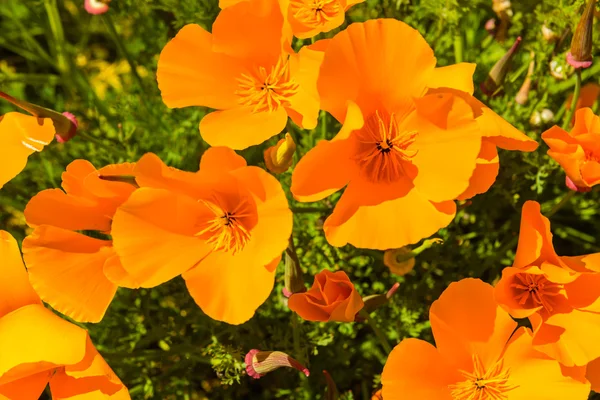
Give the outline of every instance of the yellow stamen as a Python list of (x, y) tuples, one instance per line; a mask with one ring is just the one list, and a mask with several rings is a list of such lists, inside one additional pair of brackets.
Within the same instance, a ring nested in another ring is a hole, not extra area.
[(501, 359), (486, 370), (478, 355), (473, 355), (473, 372), (459, 371), (467, 380), (449, 386), (453, 400), (508, 400), (508, 392), (518, 388), (518, 385), (512, 385), (509, 383), (510, 375), (510, 370), (503, 367), (503, 360)]
[(251, 236), (250, 232), (242, 223), (240, 219), (248, 215), (239, 212), (240, 205), (234, 210), (230, 212), (225, 211), (218, 205), (206, 201), (202, 201), (214, 214), (214, 218), (209, 219), (204, 223), (205, 227), (198, 232), (195, 236), (208, 236), (207, 244), (213, 245), (214, 251), (220, 251), (231, 252), (235, 254), (242, 250), (249, 240)]
[(240, 98), (239, 103), (245, 106), (249, 106), (253, 107), (253, 112), (275, 111), (282, 107), (290, 106), (290, 98), (297, 93), (299, 85), (290, 77), (289, 59), (283, 56), (269, 72), (265, 67), (259, 67), (255, 73), (244, 74), (238, 79), (239, 87), (236, 93)]
[(294, 18), (307, 26), (316, 27), (323, 25), (334, 18), (342, 9), (339, 0), (292, 0), (290, 5)]
[(547, 278), (542, 275), (523, 273), (515, 274), (515, 283), (510, 284), (510, 287), (516, 289), (515, 299), (519, 302), (520, 305), (524, 305), (530, 308), (542, 306), (544, 310), (550, 313), (554, 310), (558, 300), (556, 297), (562, 295), (563, 285), (551, 282)]

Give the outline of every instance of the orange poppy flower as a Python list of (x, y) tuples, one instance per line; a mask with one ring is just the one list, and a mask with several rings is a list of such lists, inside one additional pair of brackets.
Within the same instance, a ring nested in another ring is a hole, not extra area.
[(55, 129), (52, 120), (48, 118), (43, 119), (15, 112), (11, 112), (4, 115), (0, 116), (0, 139), (3, 143), (0, 147), (0, 158), (1, 162), (0, 169), (0, 189), (9, 181), (19, 174), (25, 167), (29, 156), (35, 152), (39, 152), (54, 139), (55, 133)]
[(496, 298), (499, 304), (515, 318), (529, 318), (534, 328), (533, 343), (536, 349), (545, 353), (568, 367), (577, 366), (584, 366), (600, 356), (600, 350), (596, 338), (600, 333), (600, 261), (600, 253), (574, 257), (562, 257), (557, 255), (553, 247), (549, 220), (541, 215), (539, 203), (528, 201), (523, 208), (518, 248), (513, 266), (505, 268), (495, 290)]
[[(587, 108), (592, 108), (600, 96), (600, 85), (594, 82), (590, 82), (582, 86), (580, 91), (580, 95), (576, 104), (576, 109)], [(567, 109), (570, 109), (572, 104), (573, 94), (570, 94), (566, 101), (565, 105)]]
[(316, 81), (318, 73), (318, 64), (314, 64), (312, 58), (306, 56), (310, 49), (294, 54), (289, 45), (290, 37), (285, 32), (283, 15), (277, 0), (248, 0), (222, 10), (213, 25), (212, 34), (197, 25), (191, 24), (184, 27), (164, 48), (159, 58), (157, 77), (163, 100), (171, 108), (194, 106), (202, 106), (218, 109), (203, 118), (200, 124), (200, 132), (204, 140), (212, 146), (227, 146), (234, 149), (242, 149), (259, 144), (284, 130), (289, 116), (297, 125), (310, 130), (316, 126), (319, 108)]
[(590, 188), (600, 182), (600, 117), (596, 116), (590, 108), (583, 108), (576, 111), (575, 123), (571, 131), (567, 132), (558, 126), (554, 126), (542, 134), (542, 138), (550, 148), (547, 154), (559, 163), (575, 186), (579, 188)]
[(44, 307), (28, 280), (27, 276), (16, 241), (9, 233), (0, 230), (0, 264), (2, 277), (0, 281), (0, 361), (0, 399), (38, 399), (49, 382), (53, 399), (81, 399), (86, 398), (120, 400), (130, 399), (128, 391), (94, 347), (87, 332), (83, 329), (60, 318)]
[(132, 175), (134, 164), (124, 164), (110, 165), (98, 170), (86, 160), (74, 160), (62, 175), (62, 189), (51, 189), (42, 191), (31, 199), (24, 212), (27, 223), (36, 229), (23, 241), (23, 251), (31, 283), (42, 299), (58, 311), (79, 322), (99, 322), (103, 317), (119, 286), (134, 288), (139, 286), (124, 271), (113, 249), (110, 235), (112, 218), (116, 210), (137, 187), (131, 184), (100, 179), (99, 175)]
[(456, 211), (455, 199), (467, 198), (486, 191), (494, 182), (498, 168), (497, 147), (514, 150), (533, 151), (538, 145), (472, 97), (474, 65), (465, 63), (435, 69), (436, 60), (430, 47), (419, 33), (402, 22), (390, 19), (381, 19), (354, 24), (331, 39), (326, 47), (318, 81), (318, 87), (322, 107), (343, 123), (343, 127), (333, 140), (320, 142), (300, 160), (293, 173), (291, 190), (297, 200), (306, 202), (320, 200), (347, 186), (333, 213), (323, 225), (327, 238), (334, 247), (350, 243), (357, 247), (379, 249), (400, 248), (429, 236), (452, 221)]
[(451, 284), (432, 305), (430, 311), (430, 320), (436, 347), (424, 341), (416, 339), (406, 339), (394, 348), (387, 361), (382, 374), (383, 396), (385, 400), (417, 399), (422, 400), (513, 399), (586, 400), (591, 386), (563, 375), (559, 363), (534, 349), (531, 331), (526, 327), (517, 328), (517, 323), (494, 301), (494, 287), (477, 279), (465, 279)]
[(299, 316), (308, 321), (322, 321), (353, 322), (357, 314), (364, 306), (364, 302), (347, 275), (342, 271), (332, 272), (328, 270), (324, 270), (315, 275), (313, 286), (306, 292), (293, 294), (289, 297), (288, 306), (292, 311), (296, 312)]
[(186, 172), (167, 167), (155, 155), (147, 154), (137, 164), (134, 172), (140, 187), (116, 212), (112, 228), (114, 246), (126, 271), (138, 281), (142, 287), (154, 287), (181, 274), (193, 298), (206, 314), (212, 318), (234, 324), (240, 324), (251, 318), (256, 310), (267, 298), (273, 287), (275, 270), (288, 243), (292, 227), (292, 216), (284, 193), (278, 181), (264, 170), (246, 165), (245, 160), (230, 149), (216, 146), (203, 153), (199, 173)]

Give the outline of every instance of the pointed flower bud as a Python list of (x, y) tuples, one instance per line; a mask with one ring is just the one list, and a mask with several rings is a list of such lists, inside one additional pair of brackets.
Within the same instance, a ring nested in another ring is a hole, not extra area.
[(84, 5), (85, 10), (90, 14), (94, 15), (98, 15), (106, 13), (109, 9), (110, 0), (85, 0)]
[(592, 45), (593, 27), (594, 13), (596, 2), (596, 0), (588, 0), (587, 4), (572, 38), (570, 51), (567, 55), (567, 62), (575, 68), (587, 68), (591, 66), (592, 62)]
[(400, 285), (397, 281), (387, 293), (383, 294), (379, 294), (363, 297), (364, 306), (364, 310), (368, 313), (370, 313), (374, 311), (378, 308), (388, 303), (391, 298), (396, 292)]
[(327, 387), (325, 399), (328, 400), (338, 400), (340, 397), (339, 392), (336, 385), (331, 376), (326, 370), (323, 370), (323, 373), (326, 379), (327, 385)]
[(531, 87), (532, 82), (531, 78), (534, 72), (535, 66), (535, 55), (532, 51), (531, 56), (531, 60), (529, 65), (528, 72), (522, 86), (521, 87), (515, 98), (516, 102), (521, 105), (525, 105), (527, 103), (529, 94)]
[(293, 162), (293, 156), (296, 149), (296, 145), (292, 137), (289, 133), (286, 133), (285, 138), (280, 140), (277, 144), (268, 148), (264, 152), (264, 159), (267, 169), (271, 172), (277, 174), (283, 173), (289, 169)]
[(289, 367), (294, 368), (302, 372), (308, 377), (310, 374), (309, 370), (296, 360), (285, 353), (280, 351), (262, 351), (254, 349), (247, 353), (245, 357), (246, 371), (249, 376), (255, 379), (259, 379), (268, 373), (282, 367)]
[(39, 118), (49, 118), (53, 121), (56, 132), (57, 141), (63, 143), (75, 136), (78, 126), (77, 120), (73, 114), (66, 112), (61, 114), (61, 113), (15, 98), (3, 92), (0, 92), (0, 96), (14, 105), (31, 114)]
[(284, 281), (284, 287), (283, 292), (284, 296), (289, 298), (292, 294), (306, 292), (306, 289), (303, 277), (303, 272), (301, 268), (300, 263), (293, 244), (293, 239), (290, 237), (290, 243), (285, 252), (285, 259), (284, 264), (285, 268)]
[(521, 37), (518, 37), (515, 42), (509, 50), (494, 66), (491, 70), (486, 80), (482, 83), (480, 87), (484, 94), (489, 95), (493, 95), (502, 85), (510, 68), (511, 61), (518, 48), (521, 41)]

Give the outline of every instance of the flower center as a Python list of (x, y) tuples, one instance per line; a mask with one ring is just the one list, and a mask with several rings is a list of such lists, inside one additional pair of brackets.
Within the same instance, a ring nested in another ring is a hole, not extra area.
[(585, 161), (587, 162), (592, 161), (599, 162), (600, 164), (600, 156), (599, 156), (592, 151), (588, 150), (586, 151), (585, 152)]
[(340, 12), (341, 8), (338, 0), (292, 0), (290, 5), (294, 18), (305, 25), (315, 27), (325, 24), (336, 16)]
[(556, 306), (557, 296), (561, 296), (563, 285), (550, 282), (547, 278), (542, 275), (521, 273), (515, 275), (515, 281), (509, 287), (516, 289), (515, 297), (518, 301), (520, 305), (524, 305), (530, 308), (542, 306), (547, 312), (552, 312)]
[(459, 371), (467, 380), (449, 386), (453, 400), (508, 400), (508, 392), (517, 388), (519, 386), (509, 384), (510, 370), (503, 367), (503, 358), (486, 370), (478, 355), (473, 355), (473, 364), (474, 368), (472, 373), (464, 371)]
[(243, 74), (238, 80), (239, 85), (236, 94), (240, 97), (239, 103), (245, 106), (252, 106), (254, 113), (268, 111), (275, 111), (282, 107), (286, 107), (290, 105), (290, 97), (296, 94), (299, 86), (294, 80), (290, 78), (289, 61), (288, 57), (281, 57), (275, 66), (271, 67), (270, 72), (264, 67), (259, 67), (254, 73)]
[(251, 237), (250, 230), (245, 227), (241, 219), (249, 215), (237, 209), (231, 212), (225, 211), (219, 206), (203, 201), (203, 202), (214, 214), (214, 218), (209, 219), (203, 224), (203, 228), (195, 235), (207, 237), (207, 243), (213, 246), (215, 251), (220, 251), (231, 252), (235, 254), (242, 250)]
[(394, 114), (388, 115), (376, 111), (366, 122), (363, 128), (357, 133), (358, 149), (355, 159), (368, 180), (375, 182), (393, 182), (404, 176), (410, 175), (409, 168), (415, 169), (411, 161), (416, 155), (418, 151), (407, 149), (413, 144), (418, 133), (417, 131), (400, 131)]

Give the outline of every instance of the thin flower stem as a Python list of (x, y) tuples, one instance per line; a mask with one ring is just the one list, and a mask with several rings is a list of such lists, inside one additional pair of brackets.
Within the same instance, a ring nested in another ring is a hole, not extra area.
[(292, 312), (292, 320), (293, 340), (294, 352), (294, 356), (300, 363), (304, 363), (304, 358), (301, 352), (300, 347), (300, 333), (298, 323), (298, 315), (294, 312)]
[(459, 63), (463, 62), (463, 40), (462, 35), (459, 33), (454, 35), (454, 41), (453, 45), (454, 49), (455, 63)]
[(45, 0), (44, 4), (48, 17), (50, 27), (54, 41), (54, 49), (57, 62), (57, 68), (61, 74), (68, 74), (70, 66), (65, 50), (65, 40), (63, 26), (60, 17), (56, 0)]
[(559, 203), (554, 206), (546, 216), (548, 218), (549, 218), (556, 214), (562, 207), (568, 203), (575, 194), (577, 192), (573, 191), (569, 191), (559, 202)]
[(321, 111), (320, 120), (321, 118), (321, 138), (324, 139), (326, 138), (327, 134), (327, 115), (325, 111)]
[(571, 102), (571, 106), (566, 118), (563, 123), (562, 127), (565, 131), (569, 128), (577, 107), (577, 102), (580, 96), (581, 86), (582, 80), (581, 71), (581, 67), (576, 70), (576, 82), (573, 97)]
[(327, 207), (291, 207), (291, 211), (295, 214), (310, 213), (326, 213), (331, 212), (331, 208)]
[(380, 343), (386, 354), (390, 354), (392, 350), (392, 347), (389, 342), (387, 338), (375, 321), (371, 318), (367, 312), (364, 309), (360, 311), (360, 316), (364, 318), (371, 328), (379, 340)]

